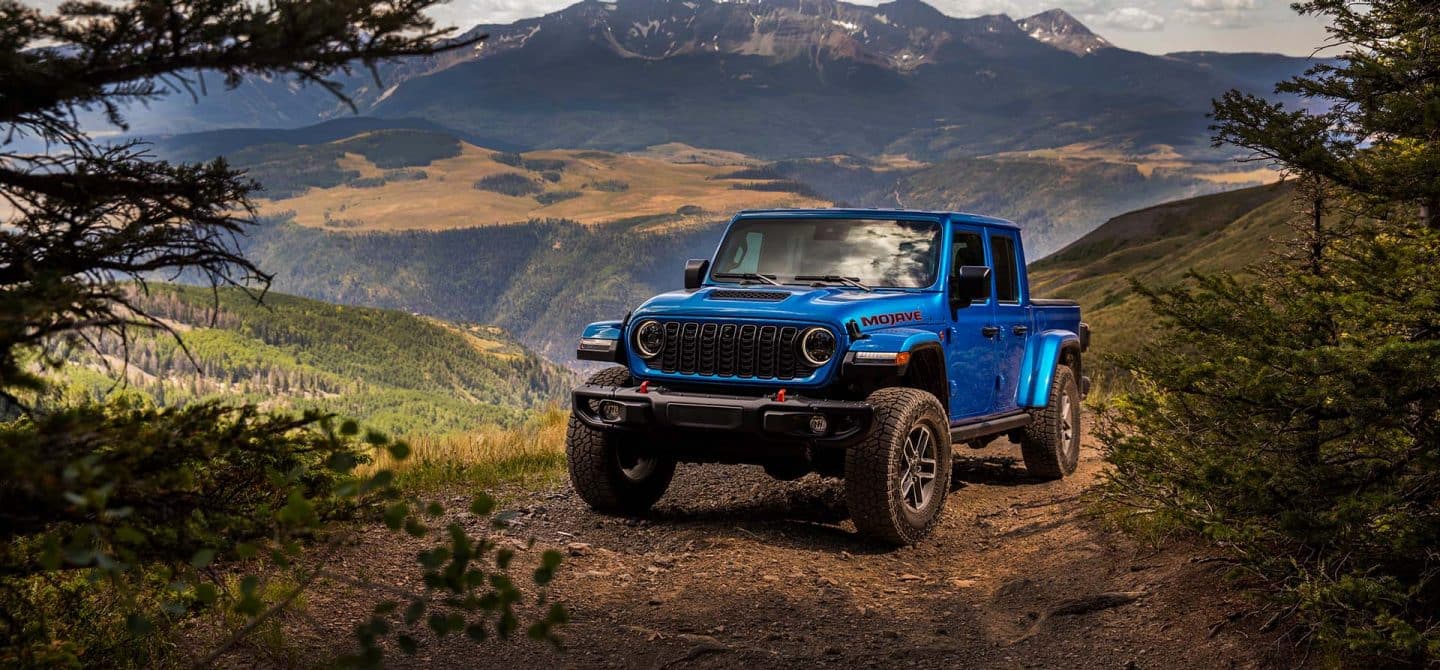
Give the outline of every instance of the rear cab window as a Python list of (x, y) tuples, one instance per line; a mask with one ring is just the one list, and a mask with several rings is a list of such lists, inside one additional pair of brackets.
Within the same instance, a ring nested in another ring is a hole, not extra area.
[(991, 251), (994, 263), (993, 272), (996, 299), (999, 304), (1018, 304), (1020, 300), (1018, 257), (1015, 239), (1009, 235), (997, 234), (990, 234)]

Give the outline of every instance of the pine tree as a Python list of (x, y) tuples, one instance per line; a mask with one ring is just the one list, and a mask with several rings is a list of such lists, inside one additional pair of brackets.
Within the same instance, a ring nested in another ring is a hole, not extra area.
[(1297, 183), (1294, 234), (1245, 279), (1229, 275), (1192, 275), (1183, 286), (1136, 289), (1146, 295), (1164, 327), (1158, 342), (1121, 362), (1134, 374), (1134, 387), (1117, 398), (1101, 431), (1113, 468), (1104, 490), (1122, 518), (1134, 523), (1191, 529), (1230, 551), (1247, 573), (1259, 578), (1276, 609), (1308, 639), (1384, 662), (1410, 664), (1440, 661), (1440, 554), (1440, 401), (1440, 241), (1434, 200), (1440, 192), (1440, 11), (1436, 2), (1371, 2), (1367, 12), (1339, 0), (1297, 4), (1299, 11), (1329, 17), (1332, 37), (1348, 49), (1337, 64), (1324, 64), (1276, 88), (1308, 97), (1310, 111), (1292, 111), (1254, 97), (1231, 92), (1215, 105), (1216, 142), (1249, 149), (1253, 158), (1273, 162)]

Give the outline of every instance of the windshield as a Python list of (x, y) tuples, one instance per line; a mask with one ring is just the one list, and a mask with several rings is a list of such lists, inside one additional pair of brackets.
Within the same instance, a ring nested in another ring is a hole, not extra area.
[(922, 288), (934, 283), (938, 256), (940, 228), (937, 222), (858, 219), (796, 219), (774, 220), (739, 220), (731, 228), (721, 245), (712, 272), (712, 279), (732, 282), (758, 279), (756, 273), (781, 283), (843, 282), (838, 278), (845, 278), (870, 287), (887, 288)]

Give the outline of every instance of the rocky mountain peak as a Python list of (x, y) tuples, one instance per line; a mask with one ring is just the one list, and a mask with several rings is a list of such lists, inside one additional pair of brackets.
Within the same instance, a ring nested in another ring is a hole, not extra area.
[(1083, 56), (1100, 49), (1113, 47), (1108, 41), (1092, 32), (1084, 24), (1064, 10), (1056, 8), (1018, 20), (1016, 24), (1033, 38), (1057, 48)]

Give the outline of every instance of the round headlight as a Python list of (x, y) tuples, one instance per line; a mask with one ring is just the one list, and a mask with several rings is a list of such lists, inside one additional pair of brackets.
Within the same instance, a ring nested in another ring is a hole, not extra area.
[(635, 332), (635, 344), (637, 353), (643, 358), (649, 359), (659, 355), (664, 347), (664, 328), (658, 321), (646, 321), (638, 326)]
[(816, 368), (829, 362), (835, 354), (837, 342), (833, 334), (827, 329), (817, 327), (806, 330), (802, 335), (800, 341), (800, 352), (805, 361)]

